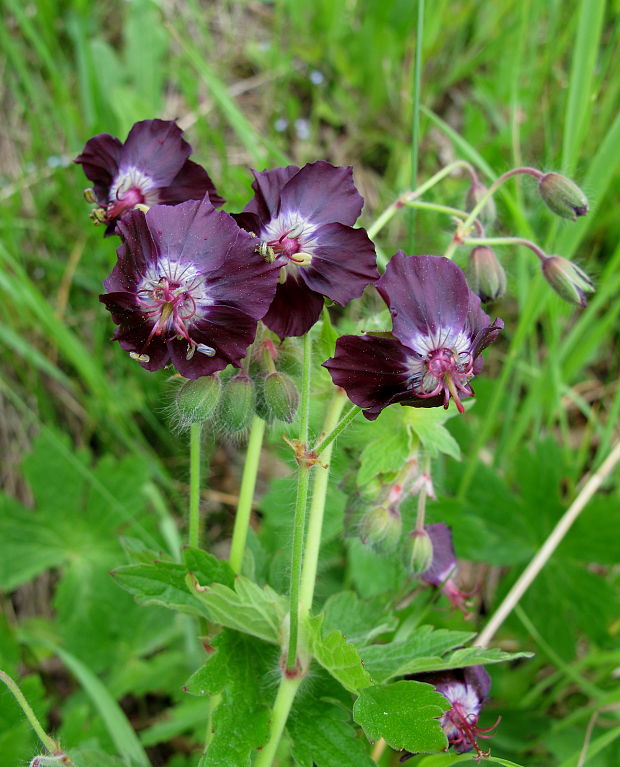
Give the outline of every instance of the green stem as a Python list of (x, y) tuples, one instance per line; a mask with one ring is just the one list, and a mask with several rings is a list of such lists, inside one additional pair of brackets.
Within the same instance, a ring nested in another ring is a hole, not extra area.
[(7, 674), (0, 669), (0, 679), (8, 688), (13, 695), (29, 722), (32, 728), (40, 740), (47, 751), (52, 755), (59, 753), (59, 748), (55, 741), (46, 733), (28, 702), (15, 681)]
[[(412, 81), (412, 100), (413, 104), (412, 113), (411, 154), (411, 185), (415, 188), (417, 181), (418, 168), (420, 96), (424, 27), (424, 18), (425, 0), (418, 0), (418, 9), (416, 35), (415, 56), (414, 71)], [(413, 253), (415, 241), (415, 214), (411, 210), (409, 218), (409, 252)]]
[(539, 180), (543, 177), (543, 173), (535, 168), (527, 167), (518, 167), (510, 170), (501, 175), (487, 190), (481, 197), (458, 230), (455, 236), (444, 254), (446, 258), (451, 258), (455, 250), (463, 241), (462, 233), (466, 233), (472, 225), (488, 201), (495, 193), (501, 185), (514, 176), (522, 174), (530, 175)]
[[(299, 465), (296, 503), (294, 516), (291, 569), (290, 588), (290, 629), (286, 665), (287, 669), (292, 670), (297, 667), (297, 648), (299, 629), (299, 596), (302, 566), (310, 465), (302, 459)], [(299, 442), (307, 449), (309, 417), (312, 351), (311, 332), (304, 335), (304, 352), (302, 378), (300, 396), (300, 421)]]
[(518, 245), (526, 247), (533, 251), (542, 263), (548, 257), (540, 247), (533, 242), (524, 238), (514, 237), (480, 238), (471, 238), (467, 237), (463, 242), (463, 244), (496, 246), (503, 245)]
[[(300, 600), (300, 610), (302, 617), (310, 612), (312, 606), (318, 563), (326, 498), (329, 476), (329, 465), (334, 444), (333, 438), (323, 454), (323, 461), (327, 464), (327, 468), (317, 467), (313, 484), (312, 498), (308, 518), (308, 528), (301, 579)], [(330, 432), (338, 423), (339, 418), (346, 401), (344, 393), (338, 391), (331, 402), (326, 415), (324, 425), (324, 432)]]
[(200, 535), (200, 464), (201, 442), (201, 423), (192, 423), (190, 429), (190, 487), (189, 510), (189, 534), (188, 538), (189, 546), (198, 548)]
[(262, 445), (266, 425), (263, 419), (255, 415), (252, 421), (242, 477), (238, 504), (236, 513), (229, 559), (230, 566), (235, 573), (240, 574), (248, 531)]
[(313, 450), (314, 455), (318, 457), (348, 426), (357, 415), (362, 412), (362, 408), (355, 405), (354, 404), (331, 431), (323, 438), (318, 443)]
[[(416, 516), (415, 531), (419, 533), (423, 531), (425, 522), (425, 515), (427, 494), (427, 487), (426, 483), (423, 483), (418, 494), (417, 514)], [(424, 458), (422, 468), (423, 474), (430, 478), (430, 456), (426, 455)]]
[(389, 222), (396, 212), (426, 192), (458, 168), (464, 167), (471, 176), (473, 182), (478, 180), (474, 169), (472, 165), (466, 161), (462, 160), (458, 160), (446, 166), (435, 174), (417, 189), (403, 193), (384, 211), (380, 215), (367, 229), (367, 234), (372, 240), (384, 226)]
[(302, 677), (288, 678), (284, 673), (281, 678), (279, 687), (271, 714), (271, 728), (270, 739), (258, 754), (255, 763), (255, 767), (271, 767), (295, 696), (303, 678)]
[[(442, 213), (463, 219), (464, 219), (468, 216), (467, 212), (460, 209), (438, 204), (417, 200), (405, 202), (408, 207), (414, 207), (419, 209)], [(474, 225), (479, 235), (482, 237), (484, 236), (484, 230), (481, 223), (476, 218)]]

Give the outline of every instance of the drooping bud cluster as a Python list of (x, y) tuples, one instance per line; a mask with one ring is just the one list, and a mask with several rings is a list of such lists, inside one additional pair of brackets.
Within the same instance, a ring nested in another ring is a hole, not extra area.
[(574, 221), (579, 217), (586, 215), (588, 211), (588, 201), (582, 190), (571, 180), (560, 174), (552, 172), (546, 174), (540, 179), (538, 188), (542, 199), (550, 210), (557, 215)]

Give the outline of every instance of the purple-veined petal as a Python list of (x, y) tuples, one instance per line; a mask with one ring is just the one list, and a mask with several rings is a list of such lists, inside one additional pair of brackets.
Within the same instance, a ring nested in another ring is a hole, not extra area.
[(299, 269), (303, 279), (311, 289), (343, 305), (360, 296), (367, 285), (377, 280), (378, 276), (375, 248), (364, 229), (354, 229), (339, 223), (322, 225), (313, 236), (316, 242), (312, 249), (312, 263), (307, 267)]
[(277, 285), (275, 295), (267, 313), (262, 319), (265, 325), (281, 338), (304, 335), (319, 319), (324, 303), (323, 296), (311, 290), (301, 278), (288, 274), (285, 283)]
[(174, 121), (166, 121), (158, 119), (142, 121), (134, 124), (128, 135), (124, 145), (120, 164), (121, 168), (135, 167), (146, 173), (157, 187), (164, 187), (169, 185), (182, 168), (185, 162), (191, 153), (191, 146), (182, 137), (182, 131)]
[(104, 280), (104, 287), (107, 292), (128, 291), (135, 289), (141, 278), (146, 272), (150, 264), (155, 263), (158, 255), (158, 249), (152, 237), (143, 212), (136, 210), (128, 212), (118, 224), (118, 231), (122, 238), (122, 243), (117, 249), (117, 262), (110, 276)]
[(456, 264), (443, 257), (425, 255), (409, 257), (402, 251), (398, 251), (389, 262), (385, 272), (376, 283), (377, 289), (388, 305), (393, 321), (393, 334), (406, 345), (415, 350), (415, 338), (420, 335), (432, 338), (451, 330), (458, 333), (464, 329), (468, 310), (470, 293), (464, 274)]
[(280, 206), (280, 194), (286, 183), (301, 170), (297, 166), (291, 165), (285, 167), (261, 171), (250, 170), (254, 177), (252, 184), (255, 194), (243, 211), (256, 214), (262, 224), (277, 216)]
[(186, 160), (183, 166), (168, 186), (162, 187), (159, 191), (159, 201), (163, 204), (176, 204), (191, 200), (201, 200), (206, 194), (214, 207), (220, 207), (225, 201), (218, 193), (209, 175), (202, 166), (190, 160)]
[(324, 161), (318, 161), (305, 166), (288, 181), (281, 191), (281, 201), (278, 213), (296, 212), (316, 226), (321, 224), (337, 222), (351, 226), (355, 223), (361, 212), (364, 202), (353, 182), (352, 166), (338, 167)]

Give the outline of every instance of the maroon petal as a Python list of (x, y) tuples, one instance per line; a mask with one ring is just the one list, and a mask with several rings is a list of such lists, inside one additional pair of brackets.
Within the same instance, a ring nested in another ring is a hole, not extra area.
[(251, 170), (254, 177), (252, 187), (255, 192), (255, 197), (244, 207), (244, 213), (249, 212), (258, 215), (261, 223), (265, 223), (277, 215), (280, 205), (280, 195), (283, 188), (289, 180), (299, 172), (299, 166), (290, 166), (262, 171)]
[(158, 119), (141, 121), (135, 124), (130, 131), (123, 148), (121, 166), (126, 167), (133, 166), (148, 174), (155, 186), (162, 187), (168, 186), (183, 167), (191, 152), (191, 147), (182, 137), (182, 131), (174, 121), (166, 121)]
[(239, 367), (240, 362), (246, 355), (248, 346), (253, 342), (258, 322), (234, 307), (216, 306), (209, 309), (207, 316), (193, 325), (191, 333), (193, 340), (211, 347), (216, 351), (215, 355), (210, 358), (197, 350), (189, 361), (187, 357), (187, 343), (176, 338), (168, 343), (171, 360), (178, 371), (186, 377), (192, 379), (211, 374), (224, 368), (229, 364)]
[(263, 320), (264, 324), (281, 338), (304, 335), (319, 319), (324, 303), (323, 296), (311, 290), (303, 281), (291, 275), (287, 275), (286, 283), (277, 285), (274, 298)]
[(326, 296), (342, 305), (360, 296), (367, 285), (377, 280), (378, 276), (375, 248), (364, 229), (356, 229), (337, 223), (332, 223), (320, 227), (315, 234), (317, 245), (313, 248), (311, 265), (300, 270), (307, 285), (313, 290)]
[(156, 260), (158, 251), (157, 247), (152, 237), (143, 212), (138, 210), (127, 212), (117, 224), (117, 229), (123, 240), (122, 244), (117, 249), (117, 262), (112, 272), (104, 282), (104, 287), (108, 292), (133, 290), (147, 270), (148, 266)]
[(200, 165), (190, 160), (186, 160), (183, 166), (169, 185), (159, 190), (159, 201), (164, 204), (176, 204), (190, 200), (202, 200), (206, 193), (214, 207), (220, 207), (225, 201), (218, 193), (211, 179), (205, 169)]
[(353, 182), (352, 167), (336, 167), (324, 161), (318, 161), (306, 165), (288, 181), (281, 191), (281, 204), (278, 212), (298, 212), (302, 217), (316, 226), (321, 224), (337, 222), (352, 226), (360, 215), (364, 202)]
[(445, 523), (435, 523), (437, 524), (425, 525), (425, 529), (429, 536), (433, 547), (433, 554), (430, 567), (420, 575), (421, 580), (436, 586), (441, 586), (456, 568), (456, 558), (454, 550), (451, 531)]
[(410, 375), (408, 367), (409, 350), (396, 339), (368, 335), (364, 336), (349, 336), (340, 337), (337, 341), (335, 355), (322, 364), (329, 370), (334, 384), (343, 388), (352, 402), (360, 407), (364, 408), (364, 417), (373, 421), (385, 407), (406, 398), (410, 402), (417, 398), (412, 397), (408, 382)]
[(393, 334), (409, 347), (416, 335), (435, 336), (438, 330), (451, 328), (458, 332), (464, 328), (468, 310), (470, 292), (464, 275), (460, 268), (447, 258), (427, 255), (409, 257), (402, 251), (398, 251), (389, 262), (385, 272), (376, 284), (378, 291), (389, 306), (393, 321)]
[(216, 304), (237, 308), (253, 319), (258, 320), (263, 318), (274, 300), (279, 270), (277, 266), (268, 263), (257, 253), (253, 250), (255, 241), (249, 238), (246, 240), (247, 234), (239, 230), (239, 245), (231, 247), (226, 261), (207, 275), (207, 287), (210, 297)]
[(111, 184), (118, 171), (123, 145), (118, 139), (108, 134), (103, 133), (95, 136), (87, 142), (81, 154), (76, 157), (75, 162), (82, 165), (85, 175), (94, 183), (94, 190), (97, 200), (102, 204), (108, 204), (108, 191)]
[(470, 688), (474, 690), (481, 704), (483, 704), (488, 698), (491, 685), (491, 677), (483, 665), (464, 667), (463, 671), (465, 682)]

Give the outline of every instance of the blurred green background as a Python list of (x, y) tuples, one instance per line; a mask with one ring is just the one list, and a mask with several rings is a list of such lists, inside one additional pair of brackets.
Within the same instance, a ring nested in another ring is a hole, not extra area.
[[(115, 260), (115, 243), (90, 224), (82, 192), (87, 180), (72, 161), (92, 135), (105, 131), (124, 139), (134, 121), (155, 117), (178, 120), (193, 148), (193, 159), (205, 166), (234, 212), (250, 198), (248, 166), (262, 168), (322, 159), (354, 167), (356, 182), (366, 201), (362, 224), (369, 225), (401, 192), (411, 188), (413, 90), (418, 4), (412, 0), (151, 1), (1, 0), (0, 251), (0, 475), (5, 492), (28, 504), (33, 482), (70, 466), (92, 478), (88, 454), (108, 462), (137, 460), (151, 494), (140, 504), (162, 510), (161, 487), (172, 503), (183, 497), (187, 475), (186, 443), (172, 432), (166, 404), (171, 396), (166, 373), (147, 374), (109, 341), (113, 324), (96, 297)], [(509, 276), (509, 294), (492, 308), (507, 324), (503, 339), (487, 357), (489, 376), (478, 383), (476, 407), (449, 427), (465, 451), (462, 463), (444, 468), (442, 486), (462, 500), (439, 510), (456, 527), (463, 555), (504, 566), (518, 560), (493, 555), (498, 541), (519, 525), (532, 526), (549, 493), (558, 494), (549, 525), (573, 497), (580, 478), (610, 452), (619, 419), (620, 159), (619, 1), (606, 0), (437, 0), (427, 2), (423, 33), (418, 180), (422, 181), (456, 158), (470, 160), (487, 183), (516, 164), (568, 173), (590, 196), (591, 213), (576, 223), (555, 219), (539, 200), (531, 178), (511, 180), (498, 197), (499, 220), (491, 234), (528, 236), (549, 252), (572, 258), (596, 280), (597, 290), (585, 311), (567, 306), (549, 290), (528, 250), (497, 249)], [(528, 628), (514, 618), (512, 630), (530, 638), (541, 654), (523, 674), (498, 671), (497, 694), (514, 710), (501, 741), (505, 753), (538, 764), (575, 765), (588, 715), (612, 701), (605, 689), (618, 662), (613, 569), (602, 590), (565, 565), (547, 590), (558, 606), (554, 632), (561, 631), (578, 589), (582, 644), (551, 647), (546, 603), (531, 608), (544, 624)], [(595, 513), (565, 557), (578, 557), (581, 543), (604, 568), (616, 561), (618, 486), (611, 481)], [(228, 463), (238, 467), (243, 453), (226, 444), (215, 452), (208, 484), (224, 532), (230, 523)], [(430, 212), (417, 212), (413, 253), (443, 253), (451, 238), (452, 222)], [(34, 620), (32, 632), (50, 610), (34, 607), (36, 587), (31, 585), (24, 614), (7, 607), (6, 657), (18, 662), (21, 618)], [(404, 212), (379, 234), (378, 245), (387, 255), (409, 243), (409, 220)], [(456, 174), (432, 190), (427, 200), (461, 207), (469, 184)], [(113, 497), (131, 498), (132, 464), (97, 469), (104, 490), (122, 474), (127, 481)], [(607, 738), (594, 765), (617, 765), (618, 716), (611, 715)], [(76, 736), (89, 703), (75, 694), (65, 714), (65, 737)], [(29, 484), (24, 483), (21, 462), (42, 429), (45, 436), (30, 462)], [(124, 659), (109, 682), (118, 698), (127, 690)], [(127, 658), (147, 651), (151, 629), (145, 624)], [(95, 671), (111, 667), (112, 650), (93, 660)], [(26, 730), (12, 754), (29, 759)], [(564, 725), (557, 731), (540, 717), (550, 709)], [(164, 754), (156, 764), (185, 765), (187, 761)], [(156, 526), (150, 515), (138, 535), (148, 535)], [(8, 575), (0, 585), (7, 589), (19, 582)], [(96, 652), (76, 645), (77, 656)], [(529, 711), (519, 708), (527, 691)], [(464, 267), (466, 251), (455, 258)]]

